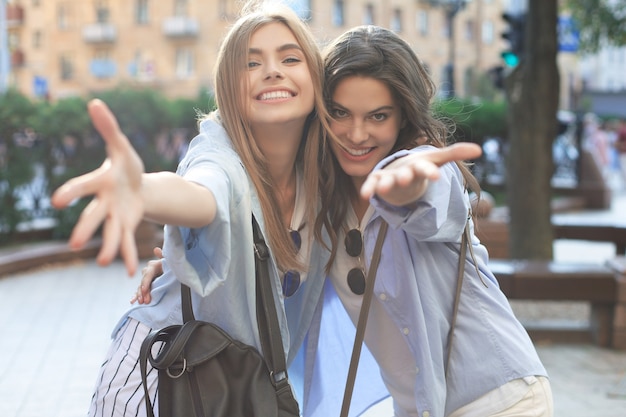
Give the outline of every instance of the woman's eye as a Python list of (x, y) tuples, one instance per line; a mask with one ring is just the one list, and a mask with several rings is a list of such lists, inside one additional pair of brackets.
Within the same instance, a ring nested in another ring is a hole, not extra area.
[(347, 116), (347, 112), (343, 110), (339, 109), (333, 109), (331, 112), (331, 116), (336, 119), (338, 119), (343, 118)]
[(296, 57), (289, 57), (283, 60), (285, 61), (282, 62), (289, 63), (297, 63), (302, 62), (302, 60)]
[(376, 121), (383, 121), (387, 119), (387, 115), (383, 113), (377, 113), (373, 115), (372, 114), (372, 118)]
[(248, 68), (253, 68), (260, 65), (258, 62), (254, 61), (249, 61), (248, 64)]

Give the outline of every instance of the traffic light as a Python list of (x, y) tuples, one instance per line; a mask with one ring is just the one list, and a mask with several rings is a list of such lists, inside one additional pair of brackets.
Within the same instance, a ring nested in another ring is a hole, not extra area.
[(505, 64), (510, 67), (515, 67), (520, 63), (524, 55), (525, 25), (526, 17), (525, 13), (517, 14), (503, 13), (502, 16), (503, 20), (507, 23), (507, 29), (501, 34), (502, 38), (508, 40), (509, 48), (501, 53), (501, 56)]

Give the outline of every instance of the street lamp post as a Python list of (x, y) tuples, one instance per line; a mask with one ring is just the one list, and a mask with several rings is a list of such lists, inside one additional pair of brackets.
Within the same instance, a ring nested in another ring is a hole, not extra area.
[(456, 48), (454, 24), (455, 17), (459, 11), (463, 9), (470, 0), (430, 0), (431, 5), (443, 8), (444, 10), (448, 27), (449, 49), (448, 62), (446, 66), (446, 76), (448, 85), (448, 89), (446, 93), (446, 98), (450, 99), (455, 97), (455, 80), (454, 76), (455, 72), (455, 64)]

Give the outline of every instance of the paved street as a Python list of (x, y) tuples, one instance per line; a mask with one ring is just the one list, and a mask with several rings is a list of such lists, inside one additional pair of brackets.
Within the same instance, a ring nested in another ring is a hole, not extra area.
[[(109, 333), (122, 312), (129, 306), (128, 301), (138, 282), (138, 277), (128, 278), (120, 262), (104, 269), (97, 267), (93, 261), (78, 261), (68, 265), (48, 267), (31, 272), (0, 279), (0, 402), (0, 417), (76, 417), (85, 415), (98, 369), (109, 343)], [(603, 349), (588, 345), (538, 345), (538, 350), (551, 376), (557, 417), (626, 417), (626, 351)], [(559, 241), (555, 243), (556, 258), (595, 262), (614, 256), (612, 245), (601, 243)], [(613, 206), (612, 215), (626, 216), (626, 195), (622, 193)], [(388, 404), (367, 413), (371, 417), (390, 417)], [(580, 311), (580, 306), (573, 306), (573, 311)]]

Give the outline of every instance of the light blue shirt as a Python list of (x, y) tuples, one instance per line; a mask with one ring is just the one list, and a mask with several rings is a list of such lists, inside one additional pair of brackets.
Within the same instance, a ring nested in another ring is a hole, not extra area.
[[(419, 416), (442, 417), (512, 380), (528, 376), (546, 376), (546, 372), (527, 333), (515, 316), (488, 265), (488, 252), (473, 233), (473, 224), (470, 219), (471, 241), (476, 263), (468, 252), (448, 376), (446, 380), (444, 366), (447, 350), (447, 340), (454, 300), (461, 240), (470, 206), (460, 170), (454, 163), (442, 166), (440, 179), (431, 181), (425, 194), (412, 209), (391, 206), (375, 198), (370, 201), (376, 210), (364, 230), (364, 256), (369, 263), (382, 217), (390, 226), (382, 251), (374, 293), (405, 339), (414, 360), (409, 366), (415, 366), (415, 401)], [(305, 352), (304, 416), (339, 415), (354, 335), (354, 327), (330, 285), (326, 287), (323, 308), (309, 334)], [(365, 348), (359, 368), (350, 415), (357, 415), (386, 395), (376, 364)], [(377, 170), (394, 159), (427, 148), (423, 147), (412, 151), (402, 151), (382, 161)]]
[[(154, 329), (182, 323), (180, 284), (184, 283), (192, 289), (192, 302), (196, 319), (214, 323), (229, 333), (232, 337), (261, 351), (256, 316), (255, 270), (252, 228), (252, 212), (264, 233), (264, 222), (257, 194), (227, 134), (220, 124), (209, 119), (201, 123), (200, 132), (191, 142), (187, 153), (177, 169), (178, 174), (211, 190), (217, 203), (217, 213), (214, 221), (207, 226), (194, 229), (172, 226), (165, 226), (164, 243), (164, 274), (154, 281), (151, 304), (136, 306), (123, 317), (115, 331), (122, 325), (128, 315)], [(299, 303), (288, 324), (284, 307), (279, 272), (273, 255), (269, 261), (270, 276), (273, 281), (274, 297), (285, 351), (291, 353), (287, 359), (291, 362), (304, 337), (323, 287), (324, 275), (323, 268), (328, 257), (327, 252), (313, 241), (311, 252), (312, 260), (307, 279), (296, 294)], [(304, 230), (303, 239), (308, 238)]]

